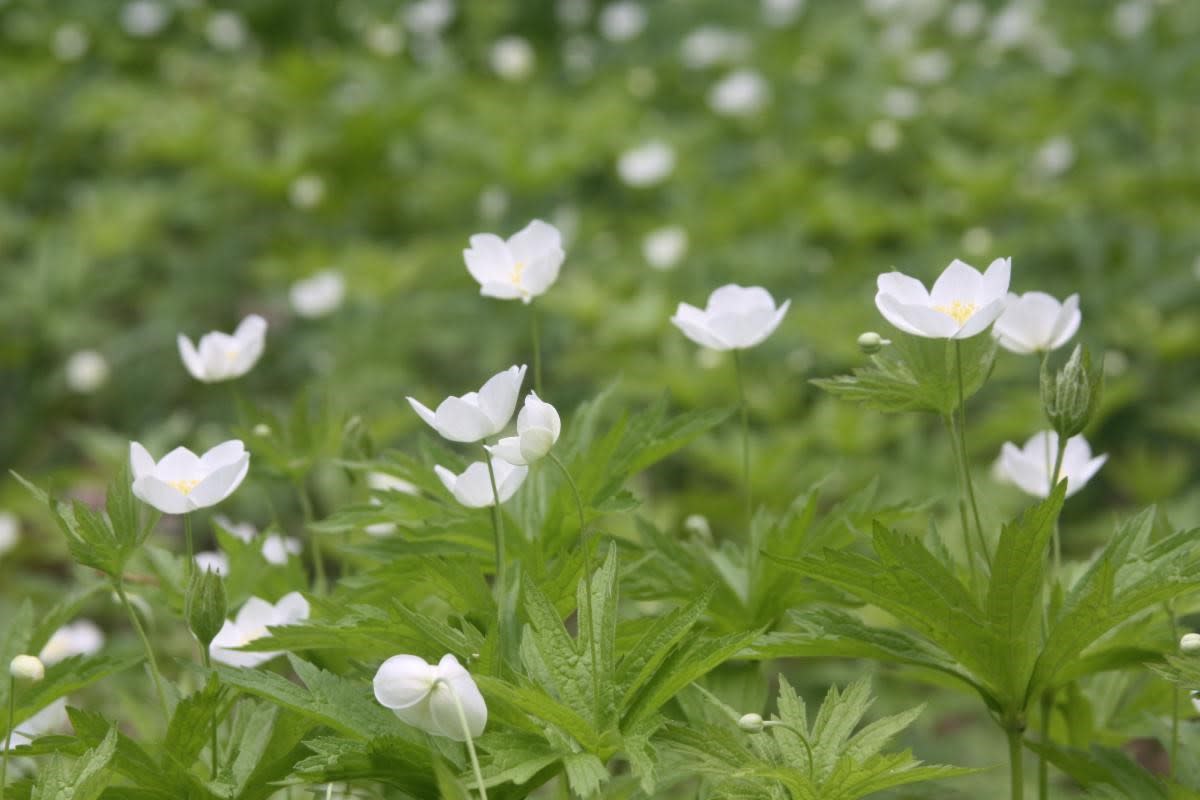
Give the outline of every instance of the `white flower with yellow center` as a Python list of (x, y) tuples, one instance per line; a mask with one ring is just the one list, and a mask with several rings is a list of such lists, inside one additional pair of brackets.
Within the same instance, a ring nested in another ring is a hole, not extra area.
[(232, 335), (216, 331), (205, 334), (195, 346), (187, 336), (180, 333), (177, 338), (178, 349), (182, 360), (189, 373), (197, 380), (208, 383), (224, 381), (242, 376), (252, 368), (263, 353), (268, 322), (258, 315), (251, 315), (242, 320)]
[(1015, 485), (1028, 494), (1041, 498), (1047, 497), (1054, 484), (1065, 478), (1068, 482), (1066, 496), (1070, 497), (1082, 489), (1107, 461), (1107, 455), (1093, 456), (1090, 445), (1082, 435), (1071, 437), (1066, 443), (1062, 464), (1057, 476), (1051, 480), (1058, 443), (1058, 434), (1053, 431), (1043, 431), (1034, 435), (1020, 448), (1010, 442), (1004, 443), (996, 470), (998, 477)]
[(176, 448), (157, 462), (140, 443), (131, 442), (130, 455), (134, 495), (165, 514), (183, 514), (220, 503), (236, 490), (247, 474), (250, 455), (240, 440), (230, 440), (214, 447), (200, 457), (184, 447)]
[(467, 732), (474, 739), (482, 734), (487, 722), (487, 708), (483, 697), (470, 675), (453, 654), (446, 654), (435, 666), (414, 655), (396, 655), (384, 662), (376, 673), (373, 683), (375, 697), (381, 705), (390, 709), (404, 722), (434, 735), (446, 737), (458, 741), (466, 741)]
[(270, 634), (269, 628), (293, 625), (308, 619), (310, 612), (309, 604), (299, 592), (290, 592), (274, 604), (257, 597), (250, 597), (238, 612), (234, 619), (227, 620), (210, 645), (210, 654), (213, 660), (230, 666), (247, 667), (256, 667), (281, 654), (280, 652), (241, 651), (237, 649)]
[(746, 287), (730, 284), (714, 290), (710, 295), (705, 308), (701, 309), (681, 302), (671, 320), (689, 339), (702, 346), (717, 351), (746, 349), (758, 345), (775, 331), (790, 306), (790, 299), (776, 307), (774, 298), (762, 287)]
[(525, 303), (542, 294), (556, 281), (565, 256), (560, 232), (556, 227), (541, 220), (535, 220), (506, 240), (492, 233), (477, 234), (470, 237), (470, 247), (462, 251), (469, 274), (481, 285), (481, 295), (502, 299), (520, 299)]
[(963, 261), (954, 260), (928, 291), (920, 281), (896, 271), (880, 275), (877, 282), (876, 306), (887, 321), (906, 333), (928, 338), (961, 339), (972, 337), (986, 330), (1001, 314), (1006, 306), (1011, 267), (1010, 259), (996, 259), (983, 274)]

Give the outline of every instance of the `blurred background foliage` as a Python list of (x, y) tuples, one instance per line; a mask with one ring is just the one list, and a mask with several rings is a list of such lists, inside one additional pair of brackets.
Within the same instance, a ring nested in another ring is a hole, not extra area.
[[(1199, 523), (1197, 355), (1200, 351), (1200, 4), (1186, 0), (991, 3), (972, 0), (655, 0), (651, 2), (568, 0), (247, 0), (238, 4), (188, 0), (0, 0), (0, 463), (59, 489), (94, 498), (136, 438), (158, 451), (226, 438), (237, 412), (228, 385), (198, 385), (181, 367), (174, 336), (230, 329), (251, 311), (270, 320), (267, 354), (237, 390), (260, 405), (284, 408), (302, 391), (361, 421), (378, 446), (408, 448), (421, 425), (402, 398), (461, 393), (507, 365), (531, 360), (529, 307), (481, 298), (460, 257), (472, 232), (512, 233), (537, 216), (559, 225), (568, 242), (561, 280), (537, 303), (543, 332), (547, 396), (571, 417), (571, 409), (619, 378), (619, 404), (636, 410), (665, 393), (679, 410), (736, 403), (731, 359), (698, 350), (667, 322), (679, 300), (699, 304), (722, 283), (760, 284), (793, 305), (779, 332), (748, 356), (756, 499), (778, 510), (818, 481), (832, 500), (877, 479), (885, 501), (932, 501), (937, 519), (953, 526), (953, 463), (937, 419), (889, 418), (834, 401), (807, 383), (863, 363), (854, 338), (865, 329), (888, 331), (872, 305), (875, 275), (896, 268), (929, 281), (955, 256), (984, 268), (994, 257), (1013, 257), (1013, 290), (1082, 294), (1082, 340), (1104, 357), (1108, 378), (1104, 415), (1088, 436), (1110, 463), (1065, 512), (1066, 550), (1082, 556), (1111, 531), (1113, 515), (1157, 501), (1178, 527)], [(737, 521), (737, 427), (730, 423), (650, 474), (636, 489), (659, 526), (679, 532), (687, 514), (706, 514), (716, 535)], [(971, 406), (972, 460), (984, 483), (984, 514), (998, 520), (1025, 503), (1015, 489), (988, 482), (986, 472), (1004, 440), (1023, 441), (1040, 427), (1035, 361), (1002, 352), (994, 379)], [(0, 504), (21, 519), (22, 540), (0, 559), (0, 604), (61, 591), (63, 546), (13, 480), (0, 481)], [(297, 313), (288, 296), (293, 283), (330, 269), (344, 278), (345, 301), (317, 319)], [(258, 494), (242, 491), (224, 511), (262, 526), (271, 521)], [(319, 500), (328, 510), (357, 490), (331, 478)], [(640, 170), (621, 156), (649, 144)]]

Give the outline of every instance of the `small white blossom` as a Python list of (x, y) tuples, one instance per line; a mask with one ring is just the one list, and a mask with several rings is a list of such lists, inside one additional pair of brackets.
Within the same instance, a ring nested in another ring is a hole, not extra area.
[(290, 305), (299, 316), (310, 319), (323, 317), (335, 311), (342, 305), (345, 295), (345, 279), (340, 271), (330, 269), (321, 271), (307, 278), (293, 283), (289, 290)]
[(441, 34), (453, 20), (456, 12), (455, 3), (451, 0), (419, 0), (406, 7), (404, 14), (404, 23), (411, 32), (420, 36), (435, 37)]
[(507, 81), (523, 81), (532, 74), (536, 63), (536, 55), (529, 41), (520, 36), (510, 35), (496, 40), (490, 49), (489, 63), (496, 75)]
[(949, 13), (947, 20), (947, 26), (951, 34), (960, 38), (965, 38), (976, 34), (982, 27), (986, 19), (986, 8), (976, 0), (963, 0), (955, 5)]
[(402, 52), (404, 45), (404, 30), (396, 24), (374, 23), (367, 29), (365, 39), (367, 47), (376, 55), (387, 58), (395, 56)]
[[(445, 487), (461, 505), (470, 508), (485, 508), (495, 505), (496, 494), (493, 494), (488, 465), (480, 460), (470, 464), (462, 473), (457, 475), (440, 465), (434, 466), (434, 471)], [(501, 504), (507, 502), (521, 486), (528, 474), (528, 466), (514, 465), (500, 459), (494, 459), (492, 463), (498, 497)]]
[(901, 132), (896, 123), (890, 120), (876, 120), (868, 129), (868, 143), (875, 150), (881, 152), (889, 152), (895, 150), (901, 139)]
[(226, 577), (229, 573), (229, 560), (227, 555), (219, 551), (203, 551), (195, 554), (194, 558), (194, 562), (198, 571), (210, 571), (219, 576)]
[(771, 27), (781, 28), (792, 24), (798, 20), (804, 11), (807, 0), (761, 0), (761, 14), (764, 22)]
[(1021, 295), (1010, 294), (1005, 310), (994, 324), (993, 334), (1005, 349), (1018, 354), (1028, 354), (1048, 352), (1065, 345), (1077, 332), (1081, 323), (1078, 294), (1072, 294), (1062, 302), (1047, 294), (1040, 292), (1029, 292)]
[(307, 174), (297, 177), (291, 184), (289, 188), (289, 199), (294, 207), (304, 210), (309, 210), (319, 205), (325, 196), (325, 182), (319, 175)]
[(52, 50), (56, 58), (65, 62), (71, 62), (76, 61), (86, 55), (90, 45), (90, 38), (86, 29), (77, 24), (68, 23), (60, 26), (54, 32), (52, 43)]
[(1048, 496), (1053, 484), (1065, 478), (1067, 482), (1067, 497), (1074, 495), (1082, 489), (1107, 461), (1107, 455), (1093, 456), (1090, 445), (1082, 435), (1074, 436), (1067, 440), (1062, 464), (1059, 473), (1052, 482), (1051, 477), (1058, 446), (1058, 434), (1053, 431), (1043, 431), (1034, 435), (1020, 448), (1008, 441), (1002, 447), (1000, 465), (998, 470), (1005, 480), (1014, 484), (1026, 493), (1036, 497), (1044, 498)]
[(252, 523), (246, 522), (235, 522), (225, 515), (219, 514), (214, 517), (214, 521), (223, 529), (231, 534), (241, 541), (248, 544), (254, 540), (258, 534), (258, 530)]
[(376, 471), (367, 473), (367, 484), (372, 491), (383, 492), (397, 492), (409, 495), (415, 495), (419, 494), (417, 487), (412, 483), (408, 481), (387, 473)]
[(928, 338), (964, 339), (982, 333), (1000, 316), (1006, 305), (1011, 268), (1010, 259), (995, 259), (984, 274), (958, 259), (946, 269), (928, 292), (920, 281), (898, 272), (879, 275), (876, 306), (886, 320), (904, 332)]
[(780, 324), (790, 305), (789, 299), (776, 308), (774, 298), (762, 287), (742, 287), (731, 283), (713, 291), (710, 295), (705, 309), (700, 309), (685, 303), (680, 303), (671, 321), (690, 339), (703, 347), (718, 351), (755, 347), (766, 339)]
[(668, 270), (674, 268), (686, 255), (688, 247), (688, 235), (686, 229), (673, 225), (649, 231), (642, 240), (642, 253), (644, 258), (651, 267), (658, 270)]
[(661, 141), (653, 140), (624, 152), (620, 156), (617, 162), (617, 172), (622, 181), (632, 187), (641, 188), (654, 186), (664, 181), (674, 171), (676, 160), (675, 152), (671, 146)]
[(170, 10), (163, 4), (154, 0), (133, 0), (124, 4), (120, 12), (120, 22), (123, 28), (129, 35), (140, 38), (147, 38), (155, 36), (165, 28), (170, 19)]
[(480, 295), (501, 299), (521, 299), (525, 304), (546, 292), (556, 281), (565, 257), (561, 233), (554, 225), (535, 219), (520, 231), (505, 239), (490, 233), (475, 234), (469, 238), (469, 247), (462, 252), (468, 272), (480, 285)]
[(451, 396), (442, 401), (435, 412), (411, 397), (407, 398), (414, 411), (443, 437), (451, 441), (466, 443), (477, 442), (500, 433), (507, 425), (513, 414), (526, 370), (525, 365), (512, 367), (491, 377), (478, 392), (471, 392), (461, 396)]
[(769, 100), (770, 90), (767, 81), (759, 72), (749, 69), (739, 69), (725, 77), (712, 87), (708, 95), (708, 104), (716, 113), (728, 116), (750, 116), (762, 110)]
[(720, 64), (733, 62), (745, 56), (750, 51), (750, 42), (745, 34), (713, 25), (704, 25), (688, 33), (681, 42), (680, 53), (683, 64), (690, 69), (702, 69)]
[(1056, 136), (1045, 142), (1038, 150), (1035, 157), (1035, 166), (1040, 173), (1048, 177), (1056, 177), (1066, 172), (1075, 163), (1075, 147), (1067, 136)]
[(94, 350), (83, 350), (73, 353), (68, 359), (65, 366), (65, 377), (68, 388), (72, 391), (79, 394), (91, 394), (98, 390), (107, 382), (110, 372), (108, 363), (102, 354)]
[(244, 318), (232, 334), (215, 331), (205, 334), (196, 345), (188, 337), (181, 333), (177, 336), (177, 345), (181, 359), (188, 372), (197, 380), (208, 383), (218, 382), (237, 378), (247, 373), (257, 362), (264, 351), (267, 322), (260, 316), (253, 314)]
[(105, 634), (92, 620), (80, 619), (59, 628), (50, 638), (39, 654), (41, 661), (50, 666), (72, 657), (80, 655), (93, 655), (99, 652), (105, 642)]
[(248, 40), (248, 33), (244, 20), (241, 15), (234, 11), (228, 10), (220, 10), (213, 13), (209, 18), (205, 27), (206, 38), (214, 48), (226, 51), (235, 51), (244, 47)]
[(1126, 0), (1117, 5), (1113, 11), (1112, 26), (1115, 33), (1119, 36), (1126, 39), (1133, 39), (1139, 37), (1145, 31), (1152, 21), (1153, 9), (1152, 4), (1146, 0)]
[(503, 438), (494, 446), (487, 447), (490, 453), (514, 465), (526, 465), (531, 464), (543, 458), (557, 441), (561, 432), (561, 421), (558, 413), (554, 406), (540, 399), (535, 392), (529, 392), (517, 420), (517, 436)]
[(296, 591), (283, 596), (275, 605), (257, 597), (250, 597), (238, 612), (234, 619), (228, 619), (210, 645), (209, 652), (214, 661), (236, 667), (256, 667), (278, 656), (280, 652), (241, 651), (236, 649), (270, 634), (268, 628), (292, 625), (308, 619), (310, 612), (309, 604), (303, 596)]
[(230, 440), (214, 447), (200, 457), (184, 447), (178, 447), (156, 462), (141, 444), (131, 441), (130, 456), (134, 495), (144, 502), (167, 514), (183, 514), (220, 503), (236, 490), (247, 474), (250, 456), (240, 440)]
[[(470, 675), (453, 654), (446, 654), (435, 666), (414, 655), (399, 655), (391, 657), (381, 665), (374, 678), (373, 684), (375, 697), (381, 705), (392, 710), (401, 720), (430, 734), (465, 742), (468, 734), (474, 739), (482, 734), (487, 722), (487, 708), (484, 699)], [(466, 721), (466, 732), (463, 726), (463, 717)]]
[(948, 54), (941, 50), (932, 50), (915, 54), (909, 58), (905, 66), (905, 74), (908, 80), (919, 85), (927, 85), (944, 82), (950, 73), (953, 64)]
[(270, 534), (265, 538), (261, 547), (261, 553), (264, 559), (272, 565), (281, 566), (286, 564), (291, 556), (299, 555), (302, 551), (301, 541), (293, 537), (288, 537), (277, 534)]
[(648, 20), (647, 12), (641, 4), (630, 0), (618, 0), (606, 6), (602, 11), (599, 17), (599, 29), (602, 36), (612, 42), (625, 42), (634, 39), (644, 31)]
[(11, 661), (9, 670), (10, 676), (18, 680), (28, 681), (36, 683), (44, 679), (45, 675), (45, 667), (42, 661), (36, 656), (23, 654), (15, 656)]
[(916, 117), (920, 110), (920, 98), (915, 90), (904, 87), (893, 87), (885, 92), (882, 99), (882, 108), (885, 114), (894, 119), (907, 120)]

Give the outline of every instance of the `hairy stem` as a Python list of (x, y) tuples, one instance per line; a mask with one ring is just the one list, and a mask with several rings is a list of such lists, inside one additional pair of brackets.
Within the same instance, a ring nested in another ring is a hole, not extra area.
[(539, 317), (537, 310), (536, 304), (531, 303), (530, 306), (533, 347), (534, 377), (534, 385), (536, 393), (541, 397), (543, 390), (542, 382), (541, 345)]
[(815, 762), (813, 752), (806, 735), (800, 730), (794, 726), (777, 720), (768, 720), (763, 723), (765, 727), (778, 727), (792, 732), (801, 742), (805, 749), (808, 761), (808, 770), (810, 780), (815, 778)]
[(165, 718), (169, 723), (170, 713), (162, 678), (151, 644), (136, 612), (129, 600), (122, 581), (118, 579), (113, 584), (116, 593), (143, 645), (151, 672), (156, 691)]
[[(1066, 439), (1058, 435), (1056, 453), (1052, 470), (1049, 477), (1049, 490), (1052, 491), (1059, 481), (1066, 449)], [(1058, 519), (1056, 516), (1052, 533), (1053, 545), (1053, 573), (1056, 578), (1060, 572), (1062, 559), (1060, 528)]]
[[(972, 587), (976, 584), (977, 576), (972, 539), (970, 533), (970, 524), (967, 516), (965, 500), (960, 500), (958, 504), (960, 513), (964, 552), (968, 567), (968, 571)], [(954, 457), (956, 473), (960, 496), (965, 496), (965, 490), (963, 473), (964, 468), (957, 443), (957, 436), (954, 423), (951, 416), (945, 415), (943, 420), (951, 440), (951, 447)]]
[(481, 800), (487, 800), (486, 790), (473, 740), (468, 722), (460, 700), (452, 685), (445, 684), (454, 702), (458, 717), (461, 725)]
[(4, 797), (7, 780), (7, 771), (9, 754), (12, 744), (12, 737), (15, 715), (15, 700), (16, 680), (15, 676), (10, 676), (6, 733), (3, 753), (0, 757), (0, 800)]
[(493, 494), (493, 502), (491, 506), (495, 547), (497, 598), (502, 597), (507, 590), (503, 522), (500, 506), (500, 502), (491, 453), (484, 445), (485, 461), (487, 465), (490, 483)]
[(742, 445), (741, 449), (743, 488), (745, 533), (749, 537), (753, 516), (750, 463), (750, 447), (749, 414), (740, 354), (739, 350), (733, 349), (733, 356), (739, 401), (742, 433)]
[[(1181, 714), (1180, 703), (1180, 691), (1179, 687), (1172, 685), (1172, 715), (1170, 759), (1168, 776), (1171, 780), (1175, 779), (1178, 756), (1180, 718)], [(1167, 600), (1164, 605), (1170, 626), (1173, 641), (1178, 643), (1180, 639), (1173, 600)]]
[(985, 563), (990, 567), (991, 560), (983, 530), (970, 471), (966, 440), (967, 436), (964, 377), (963, 373), (961, 340), (955, 339), (955, 355), (958, 389), (959, 446), (967, 497), (972, 510), (976, 529)]
[(1006, 732), (1008, 744), (1010, 767), (1010, 784), (1012, 800), (1022, 800), (1024, 791), (1023, 759), (1022, 736), (1021, 731), (1010, 727)]
[[(218, 716), (215, 706), (212, 713), (211, 728), (211, 775), (213, 780), (216, 781), (218, 770)], [(202, 661), (205, 669), (212, 671), (212, 665), (208, 647), (201, 647), (202, 656)]]
[(310, 526), (315, 517), (312, 501), (307, 486), (307, 476), (302, 476), (295, 482), (304, 520), (306, 533), (310, 540), (314, 569), (314, 588), (317, 594), (324, 594), (328, 588), (324, 559), (320, 544), (320, 534), (311, 531)]

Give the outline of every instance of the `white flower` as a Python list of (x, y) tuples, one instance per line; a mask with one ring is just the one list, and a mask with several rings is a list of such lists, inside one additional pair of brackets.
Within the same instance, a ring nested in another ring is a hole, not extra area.
[(506, 240), (492, 233), (475, 234), (468, 239), (470, 246), (462, 252), (468, 272), (481, 286), (480, 295), (502, 299), (520, 299), (526, 303), (545, 292), (556, 281), (565, 256), (560, 232), (554, 225), (536, 219)]
[(529, 77), (533, 72), (536, 61), (536, 55), (533, 48), (525, 38), (513, 34), (496, 40), (492, 45), (489, 55), (489, 62), (492, 69), (500, 78), (509, 81), (520, 81)]
[(311, 174), (304, 174), (296, 178), (289, 187), (289, 198), (294, 207), (306, 210), (314, 208), (322, 202), (325, 192), (325, 184), (323, 179), (319, 176)]
[(134, 496), (166, 514), (183, 514), (220, 503), (236, 490), (247, 474), (250, 455), (240, 440), (230, 440), (216, 446), (200, 456), (183, 447), (176, 448), (156, 463), (147, 450), (138, 442), (131, 442), (130, 453)]
[(10, 661), (9, 675), (15, 679), (37, 683), (43, 680), (45, 676), (45, 667), (42, 661), (37, 657), (25, 654), (19, 654)]
[[(1050, 476), (1058, 447), (1058, 434), (1052, 431), (1042, 431), (1030, 438), (1021, 449), (1009, 441), (1003, 445), (998, 470), (1004, 479), (1014, 484), (1027, 493), (1037, 497), (1047, 497), (1052, 487)], [(1107, 454), (1093, 457), (1090, 445), (1081, 434), (1067, 440), (1061, 469), (1054, 483), (1064, 478), (1068, 480), (1067, 497), (1071, 496), (1081, 490), (1106, 462)]]
[(1200, 653), (1200, 633), (1191, 632), (1183, 635), (1180, 640), (1179, 646), (1181, 651), (1188, 654), (1193, 654)]
[(478, 392), (470, 392), (460, 397), (452, 396), (442, 401), (434, 412), (412, 397), (407, 398), (411, 406), (422, 419), (447, 440), (464, 443), (473, 443), (497, 434), (506, 427), (513, 414), (526, 370), (525, 365), (512, 367), (490, 378)]
[(55, 30), (52, 41), (52, 49), (55, 57), (64, 62), (76, 61), (85, 55), (90, 45), (90, 38), (86, 29), (77, 24), (67, 23), (60, 26)]
[(467, 738), (459, 713), (460, 705), (472, 739), (481, 736), (487, 721), (487, 709), (484, 699), (470, 675), (452, 654), (446, 654), (435, 666), (414, 655), (399, 655), (391, 657), (381, 665), (374, 678), (374, 694), (380, 704), (390, 709), (404, 722), (432, 734), (464, 742)]
[(92, 655), (100, 651), (105, 642), (105, 634), (93, 621), (81, 619), (59, 628), (50, 638), (39, 654), (39, 658), (47, 665), (53, 665), (68, 658), (80, 655)]
[(292, 625), (308, 619), (310, 611), (309, 604), (299, 592), (291, 592), (283, 597), (274, 605), (258, 597), (251, 596), (238, 612), (234, 619), (227, 620), (210, 645), (210, 654), (213, 660), (232, 666), (255, 667), (281, 654), (276, 652), (239, 651), (235, 650), (269, 634), (268, 628)]
[(759, 72), (749, 69), (740, 69), (731, 73), (714, 85), (708, 95), (708, 104), (716, 113), (728, 116), (747, 116), (755, 114), (765, 106), (769, 98), (769, 87), (766, 80)]
[(71, 391), (81, 394), (91, 394), (100, 388), (107, 382), (110, 371), (106, 359), (98, 352), (94, 350), (82, 350), (70, 355), (64, 367), (66, 383)]
[(120, 12), (120, 22), (126, 33), (132, 36), (144, 38), (152, 37), (162, 31), (170, 20), (170, 10), (161, 3), (150, 0), (134, 0), (124, 4)]
[(21, 723), (17, 724), (10, 737), (0, 737), (0, 753), (4, 750), (5, 741), (8, 741), (11, 748), (27, 745), (35, 738), (51, 732), (65, 730), (69, 723), (66, 707), (67, 698), (61, 697)]
[(953, 62), (945, 51), (939, 50), (931, 50), (915, 54), (909, 58), (904, 68), (907, 79), (914, 83), (925, 85), (940, 83), (948, 77), (953, 66)]
[(21, 527), (19, 518), (11, 512), (7, 511), (0, 511), (0, 556), (14, 549), (19, 540)]
[(1079, 294), (1073, 294), (1061, 303), (1050, 295), (1040, 292), (1028, 292), (1023, 295), (1010, 294), (1005, 310), (997, 320), (992, 332), (1002, 346), (1009, 351), (1019, 354), (1029, 354), (1052, 351), (1064, 345), (1075, 335), (1081, 324), (1081, 312), (1079, 308)]
[(642, 240), (642, 252), (643, 256), (650, 266), (659, 270), (669, 270), (678, 264), (686, 254), (688, 247), (688, 235), (686, 229), (673, 225), (649, 231)]
[(225, 515), (219, 514), (214, 517), (214, 521), (223, 529), (243, 542), (248, 544), (253, 541), (258, 534), (258, 530), (252, 523), (244, 522), (235, 522)]
[(1134, 39), (1141, 35), (1151, 23), (1153, 11), (1152, 3), (1147, 0), (1127, 0), (1117, 5), (1113, 12), (1112, 26), (1115, 33), (1119, 36), (1126, 39)]
[(455, 4), (450, 0), (420, 0), (406, 7), (404, 14), (404, 22), (410, 31), (417, 35), (431, 37), (439, 35), (452, 21), (456, 12)]
[(1038, 150), (1035, 157), (1035, 166), (1038, 172), (1047, 177), (1056, 177), (1067, 171), (1073, 164), (1075, 160), (1075, 149), (1069, 137), (1059, 135), (1052, 138), (1045, 142)]
[(981, 333), (999, 317), (1006, 304), (1011, 268), (1010, 259), (996, 259), (982, 275), (970, 265), (958, 260), (953, 261), (935, 282), (931, 291), (927, 291), (920, 281), (898, 272), (882, 274), (878, 278), (878, 291), (875, 300), (880, 313), (892, 324), (904, 332), (929, 338), (964, 339)]
[(397, 55), (404, 49), (404, 30), (397, 25), (384, 23), (374, 23), (366, 31), (365, 38), (368, 49), (377, 55), (383, 57), (391, 57)]
[(381, 492), (393, 491), (416, 496), (419, 492), (418, 488), (411, 482), (387, 473), (376, 471), (372, 471), (367, 474), (367, 483), (370, 490)]
[(197, 570), (202, 571), (210, 571), (219, 576), (227, 576), (229, 573), (229, 560), (227, 555), (219, 551), (203, 551), (195, 554), (194, 560)]
[(599, 17), (599, 28), (603, 37), (612, 42), (625, 42), (633, 39), (642, 33), (646, 26), (648, 17), (646, 10), (642, 5), (631, 0), (621, 0), (609, 4), (603, 9)]
[(749, 51), (749, 39), (743, 34), (713, 25), (705, 25), (692, 31), (685, 36), (681, 44), (680, 55), (685, 66), (692, 69), (702, 69), (721, 63), (734, 61), (743, 56)]
[(806, 0), (761, 0), (761, 12), (764, 22), (771, 27), (785, 27), (796, 21), (804, 11)]
[(920, 97), (916, 91), (906, 87), (894, 87), (887, 90), (883, 95), (881, 104), (884, 113), (895, 119), (907, 120), (916, 117), (920, 110)]
[(182, 333), (177, 336), (178, 349), (182, 360), (189, 373), (197, 380), (208, 383), (234, 379), (247, 373), (263, 354), (268, 323), (260, 316), (253, 314), (243, 319), (232, 334), (215, 331), (205, 334), (196, 345)]
[(730, 283), (713, 291), (709, 296), (706, 308), (702, 310), (685, 303), (680, 303), (671, 321), (690, 339), (700, 345), (715, 350), (746, 349), (757, 345), (763, 341), (778, 327), (790, 305), (789, 299), (777, 308), (771, 295), (761, 287), (743, 287)]
[(287, 537), (276, 534), (271, 534), (264, 539), (261, 549), (261, 554), (266, 561), (273, 565), (285, 565), (291, 556), (298, 555), (302, 552), (302, 546), (300, 541), (293, 537)]
[[(435, 473), (459, 503), (469, 508), (484, 508), (494, 506), (494, 498), (487, 463), (478, 460), (469, 465), (459, 476), (439, 465), (434, 467)], [(513, 496), (528, 475), (528, 467), (511, 464), (505, 460), (493, 460), (493, 469), (500, 503), (506, 502)]]
[(561, 420), (554, 406), (539, 399), (535, 392), (529, 392), (517, 420), (517, 436), (503, 438), (494, 446), (488, 448), (489, 452), (503, 460), (515, 465), (526, 465), (531, 464), (543, 458), (557, 441), (561, 432)]
[(671, 146), (661, 141), (651, 141), (624, 152), (618, 157), (617, 166), (618, 174), (622, 181), (631, 187), (642, 188), (653, 186), (662, 182), (673, 172), (676, 160), (675, 152)]
[(328, 315), (339, 308), (343, 302), (345, 291), (345, 280), (338, 270), (324, 270), (306, 278), (293, 283), (289, 290), (289, 301), (294, 311), (300, 316), (306, 318), (317, 318)]
[(236, 12), (228, 10), (220, 10), (212, 14), (207, 21), (205, 29), (206, 36), (210, 44), (217, 49), (229, 51), (234, 51), (243, 47), (248, 40), (246, 26), (242, 17)]
[(868, 143), (875, 150), (881, 152), (889, 152), (893, 150), (899, 145), (901, 138), (900, 128), (890, 119), (881, 119), (872, 123), (868, 130)]
[(986, 19), (986, 8), (976, 0), (963, 0), (955, 5), (948, 14), (947, 27), (955, 37), (963, 38), (973, 35), (979, 31)]

